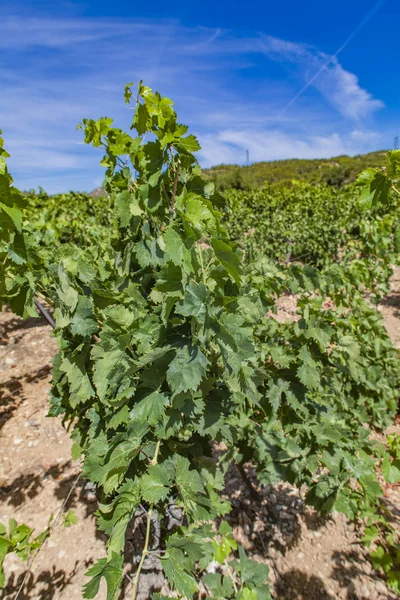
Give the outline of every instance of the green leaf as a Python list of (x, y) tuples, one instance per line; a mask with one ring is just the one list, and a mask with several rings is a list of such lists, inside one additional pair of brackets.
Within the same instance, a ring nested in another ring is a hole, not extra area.
[(389, 453), (385, 453), (385, 455), (382, 464), (382, 473), (386, 481), (391, 484), (395, 484), (400, 482), (400, 460), (396, 459), (392, 461)]
[(279, 379), (276, 383), (272, 382), (269, 389), (268, 393), (268, 397), (271, 403), (272, 408), (276, 413), (280, 407), (282, 403), (282, 395), (287, 392), (288, 392), (289, 388), (289, 382)]
[(108, 424), (108, 429), (116, 429), (122, 424), (129, 423), (131, 419), (131, 416), (128, 405), (124, 405), (118, 412), (114, 413), (110, 420)]
[(232, 595), (234, 591), (232, 580), (228, 577), (223, 576), (218, 573), (208, 573), (203, 576), (202, 580), (206, 587), (210, 590), (211, 594), (210, 598), (217, 600), (223, 600), (232, 598)]
[(233, 252), (232, 247), (224, 242), (218, 239), (212, 238), (211, 243), (212, 247), (218, 260), (233, 279), (239, 286), (241, 283), (241, 264), (239, 256)]
[(144, 500), (152, 504), (158, 503), (166, 498), (169, 492), (170, 480), (167, 470), (161, 465), (153, 465), (148, 468), (148, 472), (141, 479), (141, 493)]
[(363, 538), (362, 536), (361, 540), (364, 544), (368, 546), (380, 536), (380, 532), (378, 528), (374, 525), (365, 528)]
[(107, 544), (110, 557), (114, 553), (119, 553), (124, 550), (125, 544), (125, 539), (127, 527), (131, 521), (140, 501), (140, 485), (138, 480), (128, 479), (120, 488), (117, 495), (110, 504), (100, 504), (99, 509), (99, 527), (110, 537)]
[(92, 398), (95, 394), (88, 375), (86, 371), (86, 364), (87, 358), (86, 354), (83, 350), (81, 353), (75, 352), (75, 355), (69, 356), (64, 356), (59, 367), (61, 371), (65, 373), (67, 377), (69, 385), (69, 402), (72, 408), (74, 408)]
[(83, 597), (86, 599), (91, 599), (95, 597), (99, 590), (100, 582), (102, 577), (106, 578), (107, 588), (107, 600), (117, 600), (123, 576), (122, 563), (123, 565), (123, 556), (114, 553), (109, 561), (104, 558), (98, 561), (87, 571), (86, 576), (91, 577), (90, 581), (86, 583), (83, 589)]
[(175, 395), (181, 392), (186, 392), (190, 390), (197, 390), (202, 380), (206, 373), (208, 361), (198, 346), (194, 345), (192, 346), (185, 346), (177, 350), (176, 355), (169, 365), (167, 373), (167, 381), (171, 390)]
[(192, 260), (192, 253), (190, 249), (188, 249), (180, 234), (174, 228), (170, 228), (164, 233), (165, 248), (165, 252), (173, 264), (177, 266), (181, 266), (188, 275), (193, 271)]
[(186, 287), (184, 299), (176, 305), (175, 312), (184, 316), (194, 316), (199, 323), (204, 324), (207, 313), (207, 300), (209, 295), (206, 286), (202, 283), (199, 284), (195, 283), (191, 283)]
[(91, 303), (87, 297), (80, 296), (77, 305), (76, 310), (71, 322), (71, 331), (73, 335), (90, 336), (98, 330), (98, 325), (94, 317), (93, 309)]
[(243, 318), (239, 314), (222, 313), (219, 318), (216, 324), (217, 342), (221, 348), (224, 360), (228, 368), (236, 374), (242, 367), (244, 362), (252, 357), (254, 353), (254, 347), (252, 342), (253, 334), (252, 328), (246, 326)]
[(74, 510), (73, 511), (72, 509), (63, 515), (63, 522), (64, 526), (68, 528), (72, 525), (76, 525), (78, 522), (78, 518)]
[(235, 568), (240, 574), (241, 579), (244, 584), (255, 586), (261, 586), (267, 582), (268, 582), (268, 576), (269, 570), (266, 564), (257, 562), (248, 558), (242, 546), (239, 546), (239, 555), (240, 561), (235, 563)]
[(182, 149), (187, 151), (191, 153), (196, 152), (201, 149), (200, 145), (197, 140), (195, 136), (192, 134), (180, 139), (179, 142), (175, 143), (176, 148), (180, 150), (181, 151)]
[(187, 598), (192, 598), (194, 593), (196, 592), (198, 588), (197, 583), (193, 576), (189, 574), (183, 565), (184, 561), (184, 554), (179, 550), (171, 547), (165, 557), (161, 559), (163, 568), (168, 581), (172, 589), (176, 589), (181, 595)]
[(320, 378), (316, 362), (312, 358), (312, 357), (304, 345), (299, 354), (299, 358), (303, 361), (299, 366), (297, 370), (297, 374), (300, 380), (308, 389), (313, 390), (318, 389), (320, 382)]
[(381, 201), (384, 205), (388, 199), (388, 193), (392, 184), (384, 172), (371, 168), (368, 168), (360, 174), (357, 180), (357, 183), (364, 188), (360, 198), (360, 204), (363, 210), (368, 210)]
[(58, 289), (58, 293), (60, 299), (67, 309), (73, 311), (77, 305), (79, 296), (78, 292), (74, 289), (70, 283), (67, 275), (64, 270), (60, 266), (58, 273), (60, 285)]
[(130, 415), (132, 420), (147, 422), (152, 426), (156, 426), (161, 420), (165, 410), (165, 408), (169, 403), (169, 399), (167, 395), (158, 391), (156, 391), (141, 399), (133, 408)]
[(194, 470), (190, 470), (190, 463), (188, 459), (180, 455), (174, 455), (175, 469), (175, 480), (181, 502), (186, 512), (195, 519), (199, 519), (208, 520), (211, 516), (209, 500), (204, 495), (204, 487), (200, 476), (198, 472)]

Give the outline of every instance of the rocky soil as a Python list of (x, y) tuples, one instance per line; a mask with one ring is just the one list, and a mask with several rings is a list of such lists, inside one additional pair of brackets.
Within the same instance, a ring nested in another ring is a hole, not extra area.
[[(46, 527), (50, 515), (73, 508), (78, 518), (78, 524), (68, 528), (58, 525), (37, 556), (30, 570), (13, 555), (6, 557), (5, 567), (8, 583), (0, 598), (7, 600), (20, 600), (79, 600), (86, 570), (92, 562), (105, 554), (103, 537), (95, 530), (96, 497), (79, 476), (80, 463), (72, 461), (70, 453), (71, 443), (60, 419), (47, 418), (48, 400), (51, 360), (56, 350), (50, 329), (43, 321), (34, 319), (23, 321), (4, 310), (0, 315), (0, 522), (6, 522), (10, 517), (29, 523), (38, 533)], [(394, 600), (397, 596), (388, 590), (383, 579), (373, 571), (359, 542), (359, 533), (343, 515), (334, 513), (323, 519), (313, 509), (305, 507), (299, 490), (285, 484), (265, 488), (259, 501), (252, 500), (240, 474), (233, 469), (227, 479), (227, 493), (234, 505), (231, 521), (236, 537), (254, 557), (268, 565), (274, 598), (281, 600)], [(392, 283), (392, 292), (380, 307), (386, 326), (395, 346), (400, 348), (400, 271), (396, 270)], [(394, 518), (399, 522), (400, 488), (391, 485), (386, 499)], [(278, 319), (294, 318), (295, 302), (291, 297), (281, 301)], [(129, 596), (131, 584), (128, 573), (121, 599)], [(106, 600), (105, 590), (102, 586), (98, 599)]]

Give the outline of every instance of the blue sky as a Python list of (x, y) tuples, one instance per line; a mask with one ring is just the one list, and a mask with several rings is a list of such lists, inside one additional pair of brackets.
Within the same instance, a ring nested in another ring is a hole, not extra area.
[(248, 149), (251, 162), (296, 157), (329, 157), (341, 154), (354, 154), (391, 147), (395, 135), (400, 134), (399, 86), (397, 72), (400, 50), (397, 39), (400, 20), (400, 2), (396, 0), (337, 0), (333, 3), (316, 0), (235, 0), (150, 2), (90, 0), (86, 1), (60, 0), (2, 0), (0, 23), (0, 124), (7, 147), (12, 154), (10, 167), (17, 185), (24, 189), (42, 186), (48, 191), (90, 190), (101, 184), (103, 171), (99, 164), (100, 154), (82, 144), (82, 133), (74, 131), (76, 124), (84, 117), (112, 116), (117, 126), (128, 126), (133, 113), (123, 104), (123, 87), (126, 82), (141, 80), (174, 100), (181, 121), (189, 124), (203, 146), (198, 158), (203, 166), (225, 163), (244, 163)]

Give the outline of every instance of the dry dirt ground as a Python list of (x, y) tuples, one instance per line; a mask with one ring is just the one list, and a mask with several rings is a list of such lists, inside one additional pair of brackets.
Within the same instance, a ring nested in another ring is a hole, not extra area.
[[(96, 497), (79, 476), (79, 464), (70, 458), (71, 442), (59, 419), (47, 418), (48, 400), (51, 360), (56, 350), (49, 326), (39, 319), (22, 320), (3, 310), (0, 314), (0, 522), (7, 522), (10, 517), (26, 522), (39, 532), (45, 528), (50, 515), (73, 508), (78, 518), (78, 524), (68, 528), (58, 525), (39, 553), (30, 570), (13, 555), (7, 557), (5, 563), (7, 586), (0, 594), (3, 600), (14, 600), (19, 590), (18, 600), (80, 600), (85, 571), (92, 562), (105, 554), (103, 537), (96, 532), (93, 514), (96, 508)], [(287, 484), (264, 489), (262, 499), (258, 501), (251, 499), (241, 476), (232, 469), (227, 480), (227, 489), (234, 507), (231, 519), (235, 534), (252, 555), (269, 566), (271, 586), (274, 598), (281, 600), (324, 600), (333, 599), (394, 600), (397, 596), (388, 590), (384, 582), (372, 569), (359, 542), (358, 532), (342, 515), (334, 513), (327, 518), (320, 518), (315, 511), (305, 506), (298, 491)], [(394, 344), (400, 349), (400, 269), (392, 279), (392, 292), (379, 308)], [(399, 519), (400, 489), (393, 486), (388, 492), (386, 500), (395, 518)], [(293, 318), (295, 303), (291, 297), (281, 300), (278, 319)], [(126, 580), (126, 589), (120, 598), (129, 597), (130, 581)], [(102, 586), (98, 599), (103, 600), (107, 597)]]

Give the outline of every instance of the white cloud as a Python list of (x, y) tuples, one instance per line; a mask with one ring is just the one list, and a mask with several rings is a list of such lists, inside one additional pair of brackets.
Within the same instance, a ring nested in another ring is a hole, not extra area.
[(298, 65), (305, 83), (309, 83), (319, 91), (330, 105), (334, 107), (342, 116), (358, 120), (368, 117), (376, 110), (385, 106), (381, 100), (375, 98), (366, 90), (362, 88), (356, 75), (344, 69), (336, 57), (332, 57), (308, 45), (289, 42), (269, 36), (262, 36), (261, 47), (265, 54), (273, 60), (287, 61)]

